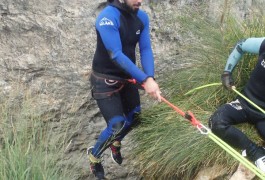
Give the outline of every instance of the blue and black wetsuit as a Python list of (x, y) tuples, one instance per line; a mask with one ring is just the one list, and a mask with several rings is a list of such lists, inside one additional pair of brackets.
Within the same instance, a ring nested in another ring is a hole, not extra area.
[[(238, 97), (235, 101), (225, 104), (217, 109), (217, 111), (212, 115), (210, 119), (209, 124), (213, 132), (219, 136), (228, 143), (233, 146), (242, 150), (247, 149), (247, 153), (251, 151), (256, 145), (243, 133), (232, 125), (249, 122), (248, 123), (254, 124), (259, 133), (261, 137), (265, 140), (265, 115), (242, 98)], [(265, 98), (264, 94), (265, 90), (265, 37), (261, 38), (248, 38), (248, 39), (239, 41), (229, 57), (226, 64), (225, 71), (232, 72), (234, 68), (242, 57), (244, 53), (258, 54), (258, 60), (256, 65), (252, 72), (248, 81), (244, 88), (243, 93), (244, 95), (260, 107), (265, 109)]]
[[(96, 157), (99, 157), (106, 148), (115, 140), (121, 140), (129, 131), (136, 122), (135, 114), (140, 113), (140, 99), (138, 89), (135, 85), (128, 83), (126, 79), (136, 79), (138, 83), (142, 83), (149, 77), (154, 77), (154, 60), (151, 46), (149, 30), (149, 20), (147, 14), (141, 10), (134, 12), (130, 12), (121, 4), (116, 0), (106, 6), (103, 10), (97, 17), (96, 22), (97, 44), (92, 67), (93, 71), (91, 75), (92, 95), (96, 100), (102, 114), (107, 124), (107, 128), (102, 131), (91, 153)], [(140, 59), (142, 70), (136, 66), (136, 48), (137, 44), (139, 45)]]
[[(103, 74), (125, 79), (132, 78), (136, 79), (141, 84), (148, 76), (153, 77), (154, 75), (154, 62), (153, 55), (151, 47), (149, 29), (149, 20), (147, 14), (139, 9), (136, 13), (130, 13), (127, 11), (122, 9), (121, 5), (115, 1), (108, 6), (101, 12), (96, 21), (97, 42), (97, 46), (93, 62), (93, 70), (98, 73), (102, 73)], [(136, 61), (136, 55), (135, 50), (137, 43), (139, 43), (140, 55), (141, 64), (143, 68), (143, 71), (141, 70), (135, 65)]]

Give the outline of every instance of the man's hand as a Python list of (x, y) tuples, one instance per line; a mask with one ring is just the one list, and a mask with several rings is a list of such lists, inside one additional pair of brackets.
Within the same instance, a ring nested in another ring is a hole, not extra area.
[(232, 88), (233, 85), (234, 87), (234, 81), (232, 77), (232, 73), (227, 71), (224, 71), (224, 72), (221, 76), (222, 83), (225, 88), (229, 90), (233, 89)]
[(161, 95), (160, 97), (161, 92), (158, 85), (152, 77), (148, 77), (144, 83), (143, 86), (146, 92), (150, 95), (156, 99), (160, 102), (161, 102)]

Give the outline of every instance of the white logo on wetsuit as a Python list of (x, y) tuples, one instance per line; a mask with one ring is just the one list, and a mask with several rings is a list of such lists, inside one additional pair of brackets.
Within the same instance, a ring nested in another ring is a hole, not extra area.
[(99, 23), (100, 26), (111, 25), (109, 26), (114, 26), (114, 23), (110, 20), (107, 18), (105, 17), (101, 19)]
[(242, 110), (242, 107), (238, 99), (236, 99), (236, 100), (229, 103), (227, 103), (237, 110)]
[(265, 69), (265, 60), (263, 59), (261, 63), (261, 67), (262, 65)]
[(114, 85), (118, 83), (119, 82), (115, 80), (105, 79), (105, 83), (110, 86)]
[(139, 29), (136, 33), (138, 36), (140, 34), (140, 30)]

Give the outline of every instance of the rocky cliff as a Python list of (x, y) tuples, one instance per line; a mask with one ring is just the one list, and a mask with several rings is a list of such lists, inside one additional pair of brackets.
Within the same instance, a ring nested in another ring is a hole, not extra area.
[[(86, 148), (94, 143), (97, 136), (105, 124), (94, 102), (91, 98), (88, 78), (91, 70), (91, 62), (95, 48), (95, 39), (94, 22), (98, 13), (103, 7), (105, 1), (101, 0), (94, 1), (82, 0), (69, 1), (65, 0), (49, 0), (45, 1), (35, 0), (0, 0), (0, 101), (11, 97), (15, 105), (22, 103), (21, 94), (29, 93), (34, 99), (32, 107), (36, 114), (42, 117), (43, 121), (49, 124), (52, 130), (52, 137), (51, 146), (61, 145), (64, 150), (58, 152), (59, 159), (58, 165), (71, 167), (73, 179), (82, 179), (91, 178), (86, 157)], [(185, 60), (177, 48), (188, 40), (178, 34), (178, 29), (181, 25), (172, 20), (172, 15), (179, 13), (184, 5), (196, 6), (204, 2), (197, 0), (169, 0), (163, 1), (153, 0), (143, 2), (143, 8), (150, 16), (151, 33), (157, 69), (156, 68), (158, 82), (164, 71), (180, 68)], [(107, 176), (114, 179), (137, 179), (137, 169), (132, 169), (129, 162), (125, 161), (122, 167), (118, 166), (110, 161), (107, 150), (104, 156)], [(240, 18), (245, 18), (248, 14), (247, 8), (253, 5), (256, 1), (246, 0), (231, 1), (229, 8)], [(219, 20), (223, 7), (224, 2), (210, 0), (208, 6), (209, 15)], [(124, 154), (129, 153), (129, 149), (125, 147)], [(129, 141), (129, 136), (124, 142)]]

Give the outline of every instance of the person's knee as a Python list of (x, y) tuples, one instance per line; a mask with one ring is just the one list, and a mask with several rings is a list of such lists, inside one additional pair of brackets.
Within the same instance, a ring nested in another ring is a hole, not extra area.
[(114, 117), (109, 121), (108, 126), (108, 128), (107, 126), (109, 132), (113, 135), (116, 136), (124, 129), (125, 124), (126, 120), (125, 122), (125, 117), (121, 116), (116, 116)]
[(115, 134), (117, 134), (122, 131), (125, 125), (125, 120), (121, 120), (123, 121), (116, 122), (114, 125), (113, 123), (112, 130)]
[(226, 118), (221, 115), (224, 114), (219, 111), (216, 111), (209, 119), (209, 124), (208, 124), (213, 133), (219, 136), (223, 136), (224, 135), (226, 130), (229, 126), (229, 125), (225, 119)]

